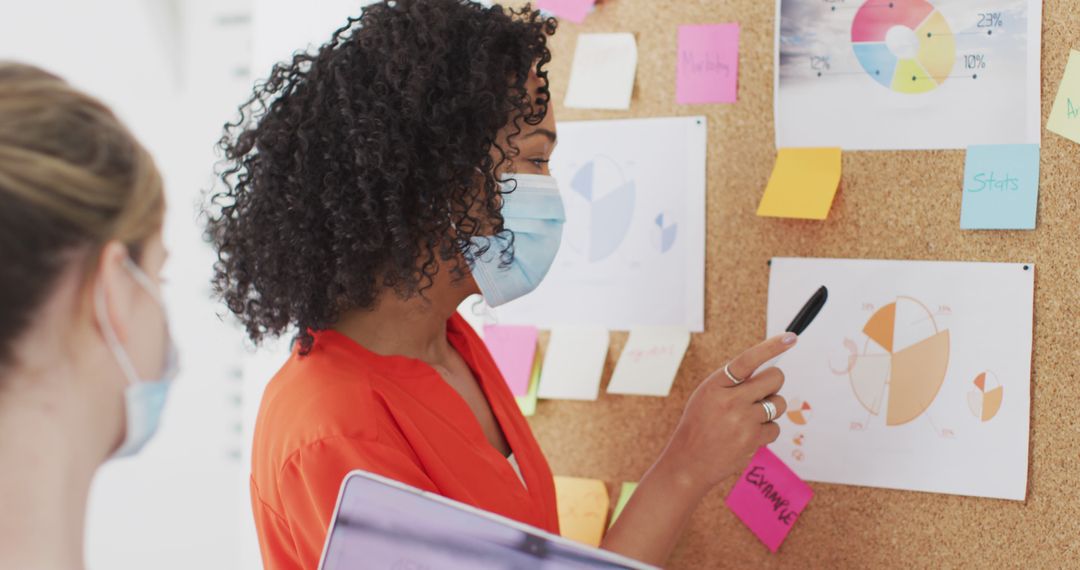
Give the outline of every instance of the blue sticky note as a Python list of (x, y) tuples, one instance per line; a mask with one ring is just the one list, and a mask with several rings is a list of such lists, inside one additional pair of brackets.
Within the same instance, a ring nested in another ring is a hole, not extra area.
[(1040, 163), (1040, 146), (1035, 144), (1006, 144), (1002, 145), (971, 145), (967, 150), (960, 229), (1035, 229), (1038, 199)]

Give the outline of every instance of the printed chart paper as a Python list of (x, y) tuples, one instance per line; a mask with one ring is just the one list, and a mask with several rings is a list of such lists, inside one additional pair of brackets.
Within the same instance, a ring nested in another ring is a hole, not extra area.
[(690, 342), (690, 333), (685, 328), (675, 327), (640, 327), (631, 330), (626, 344), (617, 363), (608, 387), (608, 393), (667, 397)]
[(579, 34), (564, 104), (569, 108), (581, 108), (619, 110), (629, 109), (631, 100), (638, 57), (636, 43), (633, 35), (628, 33)]
[(782, 436), (769, 447), (805, 480), (1018, 500), (1024, 500), (1027, 487), (1034, 272), (1032, 264), (773, 258), (769, 283), (767, 333), (779, 334), (806, 299), (821, 284), (829, 288), (829, 300), (817, 318), (778, 365), (787, 373), (783, 393), (790, 407), (780, 421)]
[(776, 552), (813, 496), (813, 490), (767, 448), (762, 447), (756, 453), (726, 499), (726, 504), (772, 552)]
[(843, 2), (815, 0), (778, 0), (775, 97), (776, 147), (808, 147), (839, 146), (846, 150), (959, 149), (978, 144), (1039, 144), (1041, 130), (1040, 65), (1042, 0), (850, 0)]
[(558, 124), (559, 144), (552, 158), (551, 169), (560, 186), (567, 213), (561, 247), (549, 273), (533, 293), (492, 310), (502, 324), (531, 324), (543, 328), (564, 325), (597, 325), (624, 331), (637, 326), (680, 326), (701, 333), (704, 323), (705, 199), (706, 118), (692, 117), (604, 121), (568, 122)]

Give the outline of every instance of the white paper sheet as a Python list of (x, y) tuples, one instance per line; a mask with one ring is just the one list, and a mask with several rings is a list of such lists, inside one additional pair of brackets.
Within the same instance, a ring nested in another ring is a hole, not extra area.
[(601, 327), (562, 327), (552, 329), (542, 368), (538, 397), (545, 399), (597, 400), (604, 366), (609, 345), (609, 331)]
[(669, 393), (690, 341), (690, 333), (687, 329), (679, 327), (640, 327), (631, 330), (627, 342), (620, 355), (607, 390), (610, 393), (667, 397)]
[(847, 150), (924, 149), (960, 149), (976, 144), (1039, 144), (1041, 123), (1040, 78), (1042, 0), (870, 0), (839, 3), (816, 0), (777, 0), (775, 124), (777, 147), (841, 147)]
[(818, 286), (827, 285), (830, 297), (821, 313), (779, 363), (788, 378), (781, 392), (789, 402), (789, 412), (779, 420), (783, 434), (770, 448), (806, 480), (1020, 500), (1024, 500), (1027, 486), (1034, 273), (1033, 264), (806, 259), (779, 258), (772, 260), (768, 308), (768, 334), (779, 334)]
[(535, 292), (493, 310), (500, 324), (532, 324), (544, 329), (560, 325), (595, 325), (622, 331), (635, 326), (681, 326), (697, 333), (704, 329), (705, 192), (706, 122), (704, 117), (672, 118), (558, 123), (559, 145), (552, 156), (551, 171), (558, 180), (566, 208), (566, 222), (561, 246), (551, 270)]
[(579, 34), (564, 102), (565, 107), (617, 110), (629, 110), (637, 63), (637, 49), (634, 37), (631, 33), (594, 33)]

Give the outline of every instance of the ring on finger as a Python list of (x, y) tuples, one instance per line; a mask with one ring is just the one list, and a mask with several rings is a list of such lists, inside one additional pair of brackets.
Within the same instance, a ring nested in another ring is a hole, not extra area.
[(733, 385), (737, 385), (741, 384), (744, 380), (739, 379), (734, 376), (731, 372), (729, 368), (730, 362), (724, 366), (723, 370), (725, 374), (733, 384)]
[(765, 423), (769, 423), (776, 419), (778, 410), (775, 404), (766, 399), (759, 401), (765, 411), (766, 415), (766, 419)]

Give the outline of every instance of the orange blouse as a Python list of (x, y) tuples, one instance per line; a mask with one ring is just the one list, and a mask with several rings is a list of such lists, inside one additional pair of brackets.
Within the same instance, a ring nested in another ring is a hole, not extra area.
[(349, 471), (361, 468), (558, 534), (556, 499), (551, 471), (511, 393), (480, 337), (456, 314), (447, 322), (447, 338), (476, 376), (528, 485), (524, 486), (508, 461), (489, 443), (468, 404), (428, 364), (407, 357), (377, 355), (335, 331), (318, 331), (310, 354), (302, 356), (295, 352), (270, 382), (263, 396), (255, 429), (250, 488), (263, 564), (269, 570), (316, 569), (342, 480)]

